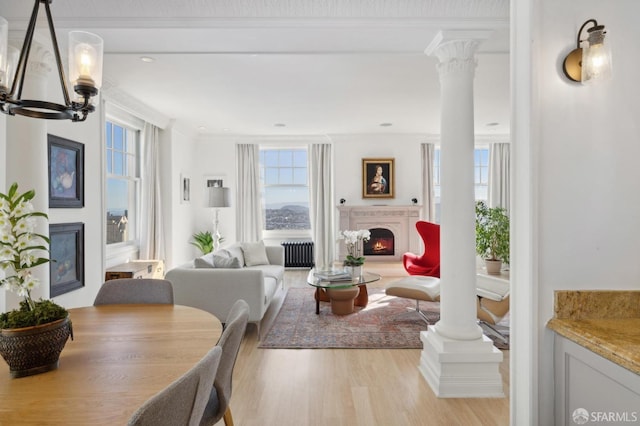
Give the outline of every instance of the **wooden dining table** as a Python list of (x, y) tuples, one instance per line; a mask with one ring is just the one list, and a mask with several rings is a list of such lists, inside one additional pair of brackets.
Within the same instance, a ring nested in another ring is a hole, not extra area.
[(74, 340), (68, 340), (60, 357), (58, 369), (41, 374), (20, 378), (11, 378), (7, 364), (0, 359), (0, 425), (125, 425), (132, 414), (149, 398), (163, 389), (190, 369), (216, 344), (222, 332), (222, 325), (216, 317), (209, 313), (195, 308), (177, 305), (104, 305), (69, 309), (69, 315), (72, 322)]

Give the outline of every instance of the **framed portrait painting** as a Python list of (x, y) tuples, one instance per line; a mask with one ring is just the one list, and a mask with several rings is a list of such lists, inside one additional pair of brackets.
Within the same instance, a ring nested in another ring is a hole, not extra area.
[(394, 158), (362, 158), (362, 193), (363, 198), (394, 198)]
[(49, 187), (49, 208), (80, 208), (84, 207), (84, 144), (52, 135), (48, 135), (48, 165)]
[(49, 224), (50, 250), (50, 297), (54, 297), (84, 287), (85, 276), (84, 271), (84, 223), (67, 223), (65, 224)]

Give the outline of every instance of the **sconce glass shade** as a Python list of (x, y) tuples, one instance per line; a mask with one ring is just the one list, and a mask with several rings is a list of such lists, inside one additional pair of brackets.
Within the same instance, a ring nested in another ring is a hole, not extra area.
[(0, 17), (0, 88), (6, 92), (10, 86), (7, 70), (8, 71), (8, 23), (4, 18)]
[(590, 84), (597, 80), (604, 80), (610, 78), (612, 72), (611, 53), (608, 45), (604, 44), (605, 31), (604, 26), (600, 25), (592, 28), (588, 30), (589, 36), (587, 42), (583, 47), (582, 52), (582, 63), (581, 78), (582, 84)]
[(230, 207), (230, 192), (229, 188), (223, 187), (209, 187), (208, 200), (207, 206), (213, 208)]
[(98, 36), (94, 34), (82, 31), (71, 31), (69, 34), (69, 49), (68, 53), (69, 67), (69, 79), (76, 92), (76, 87), (92, 87), (96, 89), (100, 89), (102, 82), (103, 40)]
[[(563, 70), (566, 77), (573, 81), (585, 84), (592, 84), (593, 82), (603, 80), (610, 77), (612, 66), (610, 48), (604, 42), (606, 32), (604, 25), (598, 25), (597, 20), (591, 19), (582, 24), (577, 36), (577, 47), (566, 56), (563, 65)], [(587, 31), (588, 36), (587, 40), (582, 38), (583, 31), (589, 24), (593, 25)]]

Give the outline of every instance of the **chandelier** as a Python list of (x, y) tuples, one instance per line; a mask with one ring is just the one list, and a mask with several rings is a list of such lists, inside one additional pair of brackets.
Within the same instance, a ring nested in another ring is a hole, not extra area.
[[(49, 5), (53, 0), (36, 0), (30, 19), (21, 52), (8, 45), (8, 22), (0, 16), (0, 111), (9, 115), (21, 115), (29, 117), (47, 119), (69, 119), (75, 122), (84, 121), (89, 113), (95, 110), (90, 98), (97, 95), (102, 82), (102, 69), (103, 41), (99, 36), (83, 31), (73, 31), (69, 33), (68, 59), (69, 63), (69, 81), (76, 95), (74, 99), (70, 98), (67, 88), (65, 75)], [(23, 99), (22, 95), (27, 67), (35, 30), (40, 5), (44, 5), (50, 35), (52, 42), (64, 103), (60, 104), (42, 100)]]

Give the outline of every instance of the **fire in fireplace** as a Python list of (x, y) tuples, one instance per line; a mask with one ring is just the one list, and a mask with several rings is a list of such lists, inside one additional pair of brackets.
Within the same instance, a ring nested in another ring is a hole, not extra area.
[(394, 235), (392, 231), (382, 228), (370, 228), (371, 236), (369, 241), (364, 243), (363, 252), (364, 256), (390, 255), (395, 255), (394, 240)]

